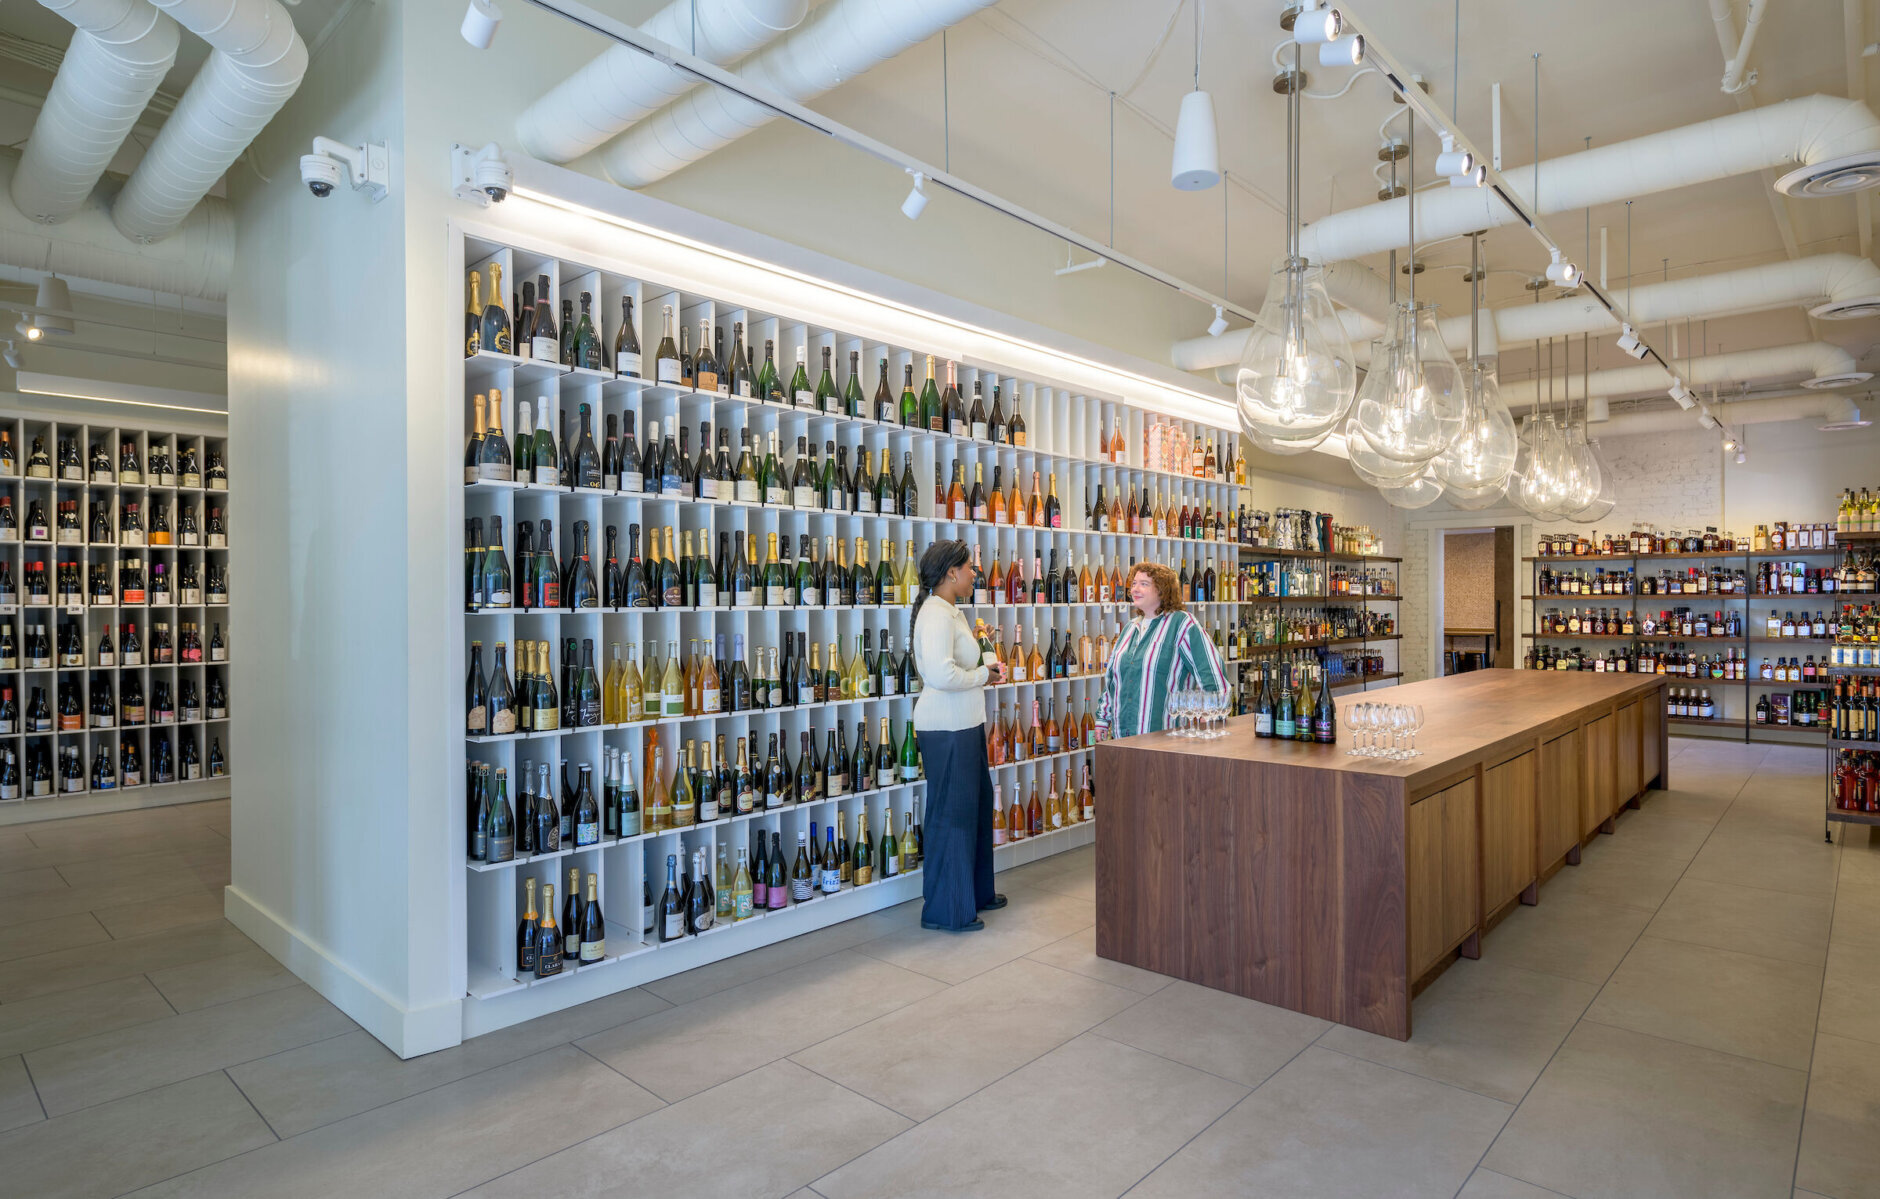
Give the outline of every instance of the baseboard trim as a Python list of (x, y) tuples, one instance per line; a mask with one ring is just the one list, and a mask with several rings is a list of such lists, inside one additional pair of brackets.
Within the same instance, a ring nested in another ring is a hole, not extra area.
[(456, 998), (418, 1009), (407, 1008), (349, 968), (320, 943), (308, 937), (231, 885), (224, 889), (226, 918), (276, 959), (404, 1060), (461, 1043), (463, 1036), (462, 1000)]

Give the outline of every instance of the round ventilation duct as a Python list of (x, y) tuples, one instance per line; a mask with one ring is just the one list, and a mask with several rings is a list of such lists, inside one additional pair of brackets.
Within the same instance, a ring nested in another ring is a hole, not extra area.
[(1880, 153), (1870, 151), (1855, 154), (1801, 167), (1780, 177), (1774, 185), (1779, 192), (1792, 196), (1817, 198), (1843, 195), (1880, 186)]

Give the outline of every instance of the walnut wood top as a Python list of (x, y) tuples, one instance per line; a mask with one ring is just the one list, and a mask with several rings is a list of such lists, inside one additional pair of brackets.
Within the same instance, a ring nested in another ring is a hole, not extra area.
[[(1668, 676), (1615, 673), (1489, 669), (1396, 686), (1385, 691), (1334, 697), (1340, 716), (1337, 745), (1325, 746), (1257, 738), (1252, 715), (1229, 720), (1225, 737), (1200, 741), (1153, 733), (1102, 743), (1100, 748), (1221, 758), (1304, 769), (1379, 776), (1404, 782), (1411, 793), (1482, 760), (1493, 759), (1497, 751), (1531, 748), (1536, 734), (1574, 726), (1588, 707), (1609, 707), (1648, 695), (1654, 703)], [(1350, 756), (1351, 735), (1344, 722), (1347, 708), (1362, 702), (1424, 705), (1426, 722), (1415, 738), (1422, 755), (1404, 762)]]

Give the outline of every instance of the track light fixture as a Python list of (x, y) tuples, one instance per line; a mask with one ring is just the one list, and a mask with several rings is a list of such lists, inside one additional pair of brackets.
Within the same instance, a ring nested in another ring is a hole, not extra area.
[(1577, 286), (1580, 277), (1578, 267), (1565, 260), (1558, 248), (1551, 251), (1551, 261), (1546, 271), (1546, 276), (1549, 281), (1559, 286), (1568, 288)]
[(467, 43), (480, 50), (488, 50), (503, 18), (502, 9), (492, 0), (470, 0), (460, 30), (461, 35)]
[(1746, 460), (1746, 452), (1739, 448), (1736, 453), (1734, 458), (1734, 462), (1739, 465), (1745, 464)]
[(17, 370), (21, 365), (21, 360), (15, 341), (9, 340), (4, 343), (3, 357), (7, 365)]
[(1448, 180), (1449, 184), (1452, 188), (1480, 188), (1486, 185), (1486, 167), (1478, 164), (1470, 171), (1464, 174), (1450, 176)]
[(1723, 443), (1723, 447), (1726, 452), (1735, 452), (1738, 448), (1738, 444), (1734, 437), (1726, 437)]
[(1714, 429), (1719, 427), (1720, 423), (1711, 412), (1707, 405), (1699, 408), (1698, 417), (1701, 425), (1707, 429)]
[(1472, 154), (1466, 150), (1456, 151), (1453, 137), (1445, 134), (1442, 139), (1443, 150), (1435, 157), (1434, 168), (1435, 174), (1453, 177), (1471, 174), (1475, 165)]
[(1214, 318), (1207, 327), (1207, 331), (1210, 336), (1219, 337), (1227, 330), (1228, 324), (1221, 305), (1213, 305)]
[(1648, 347), (1638, 338), (1629, 323), (1622, 326), (1622, 332), (1617, 341), (1617, 346), (1625, 353), (1634, 359), (1642, 360), (1648, 352)]
[(901, 210), (908, 220), (918, 220), (927, 205), (929, 197), (924, 192), (924, 173), (908, 168), (907, 173), (913, 178), (913, 184), (908, 195), (901, 206)]
[(1678, 379), (1674, 379), (1673, 383), (1667, 390), (1667, 395), (1677, 403), (1681, 409), (1688, 410), (1694, 407), (1697, 402), (1695, 395)]
[(43, 331), (29, 318), (23, 318), (15, 325), (15, 332), (29, 341), (39, 341), (43, 336)]
[(1322, 0), (1308, 0), (1295, 16), (1292, 29), (1293, 39), (1300, 44), (1323, 44), (1336, 41), (1341, 37), (1344, 25), (1342, 14), (1336, 9), (1326, 6)]
[(1319, 63), (1322, 68), (1345, 67), (1355, 67), (1363, 64), (1366, 46), (1363, 35), (1352, 33), (1320, 45), (1318, 53)]

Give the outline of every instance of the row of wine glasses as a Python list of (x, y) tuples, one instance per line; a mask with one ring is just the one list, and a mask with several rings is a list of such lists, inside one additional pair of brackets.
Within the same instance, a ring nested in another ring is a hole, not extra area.
[(1199, 739), (1214, 739), (1225, 735), (1227, 718), (1230, 712), (1231, 698), (1226, 690), (1208, 690), (1197, 686), (1175, 689), (1170, 695), (1167, 711), (1167, 730), (1171, 736)]
[(1350, 756), (1374, 757), (1389, 760), (1403, 760), (1419, 756), (1421, 752), (1415, 748), (1415, 735), (1425, 722), (1425, 712), (1422, 704), (1391, 704), (1375, 702), (1361, 702), (1345, 706), (1340, 713), (1353, 736), (1353, 747), (1345, 752)]

